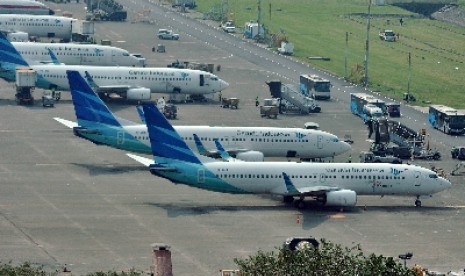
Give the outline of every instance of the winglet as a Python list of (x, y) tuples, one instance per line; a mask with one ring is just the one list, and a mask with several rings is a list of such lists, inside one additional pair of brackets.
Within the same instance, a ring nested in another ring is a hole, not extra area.
[(136, 108), (137, 111), (140, 118), (143, 124), (144, 123), (145, 125), (146, 121), (145, 123), (145, 118), (143, 108), (141, 105), (137, 105)]
[(94, 92), (86, 81), (82, 77), (79, 72), (75, 71), (67, 70), (67, 74), (76, 115), (79, 125), (85, 127), (93, 125), (96, 123), (104, 124), (121, 127), (120, 123), (103, 102)]
[(300, 193), (296, 188), (292, 182), (289, 176), (284, 172), (282, 174), (284, 179), (288, 195), (289, 194), (298, 194)]
[(53, 51), (49, 48), (47, 48), (48, 51), (50, 56), (53, 63), (53, 64), (58, 65), (62, 64), (60, 63), (58, 58)]
[(89, 85), (94, 89), (98, 89), (98, 86), (94, 81), (92, 77), (88, 72), (89, 71), (85, 71), (85, 77)]
[(29, 65), (11, 43), (3, 33), (4, 32), (0, 32), (0, 63), (10, 63), (15, 65), (28, 66), (30, 66)]
[(215, 144), (219, 153), (220, 153), (221, 158), (226, 161), (235, 160), (229, 154), (223, 147), (221, 144), (218, 139), (214, 139)]
[(198, 158), (176, 131), (174, 129), (164, 116), (153, 103), (149, 104), (144, 104), (143, 109), (149, 135), (151, 145), (152, 153), (155, 158), (160, 157), (168, 159), (174, 159), (185, 162), (198, 164), (202, 164)]
[(200, 154), (205, 156), (209, 156), (209, 153), (204, 146), (197, 134), (193, 134), (194, 139), (195, 143), (196, 146), (199, 153)]

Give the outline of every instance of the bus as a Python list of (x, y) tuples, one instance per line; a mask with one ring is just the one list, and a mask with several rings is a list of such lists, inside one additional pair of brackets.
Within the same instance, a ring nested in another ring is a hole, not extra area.
[(331, 84), (329, 80), (320, 77), (316, 75), (301, 74), (300, 77), (300, 89), (303, 94), (307, 96), (311, 97), (315, 99), (321, 99), (330, 100), (330, 92)]
[(383, 116), (387, 115), (387, 109), (386, 104), (384, 101), (377, 98), (371, 95), (370, 95), (363, 93), (351, 93), (351, 99), (350, 104), (351, 112), (356, 115), (360, 117), (364, 120), (365, 123), (367, 121), (372, 118), (366, 112), (367, 109), (364, 107), (367, 105), (372, 105), (377, 107), (381, 109), (381, 112)]
[(430, 105), (429, 110), (428, 122), (435, 128), (445, 133), (451, 135), (461, 135), (465, 133), (465, 113), (458, 111), (455, 109), (447, 106), (441, 105)]

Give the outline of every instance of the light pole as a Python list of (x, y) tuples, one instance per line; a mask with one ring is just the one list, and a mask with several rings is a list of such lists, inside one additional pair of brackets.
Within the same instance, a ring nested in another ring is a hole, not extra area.
[(371, 0), (367, 0), (369, 1), (368, 5), (368, 9), (367, 28), (367, 33), (365, 47), (365, 73), (364, 86), (367, 87), (368, 85), (368, 66), (369, 50), (369, 46), (370, 28), (371, 10)]

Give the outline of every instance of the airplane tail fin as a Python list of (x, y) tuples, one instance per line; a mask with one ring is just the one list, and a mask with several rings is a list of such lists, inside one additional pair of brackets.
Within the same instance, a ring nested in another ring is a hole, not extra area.
[(185, 162), (199, 164), (203, 164), (194, 153), (187, 145), (184, 141), (154, 104), (144, 104), (143, 109), (151, 144), (152, 152), (155, 158), (160, 157), (166, 159), (174, 159)]
[(8, 63), (20, 66), (26, 66), (28, 67), (29, 65), (11, 43), (7, 38), (1, 31), (0, 33), (0, 63)]
[(79, 72), (69, 70), (66, 71), (70, 87), (71, 93), (76, 115), (79, 125), (84, 127), (94, 125), (97, 123), (121, 127), (121, 124), (99, 97), (94, 92), (86, 81), (82, 77)]

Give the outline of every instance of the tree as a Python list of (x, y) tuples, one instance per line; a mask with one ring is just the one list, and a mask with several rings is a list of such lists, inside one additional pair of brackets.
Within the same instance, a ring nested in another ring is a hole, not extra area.
[(387, 276), (415, 276), (414, 272), (392, 258), (379, 255), (371, 254), (367, 256), (364, 255), (360, 245), (349, 248), (329, 242), (321, 238), (320, 247), (307, 247), (293, 251), (284, 246), (279, 248), (277, 252), (268, 252), (258, 251), (257, 255), (249, 257), (245, 259), (234, 259), (234, 261), (239, 267), (243, 275), (251, 275), (258, 276), (262, 275), (291, 276), (311, 275), (320, 276), (325, 275), (370, 276), (374, 275)]

